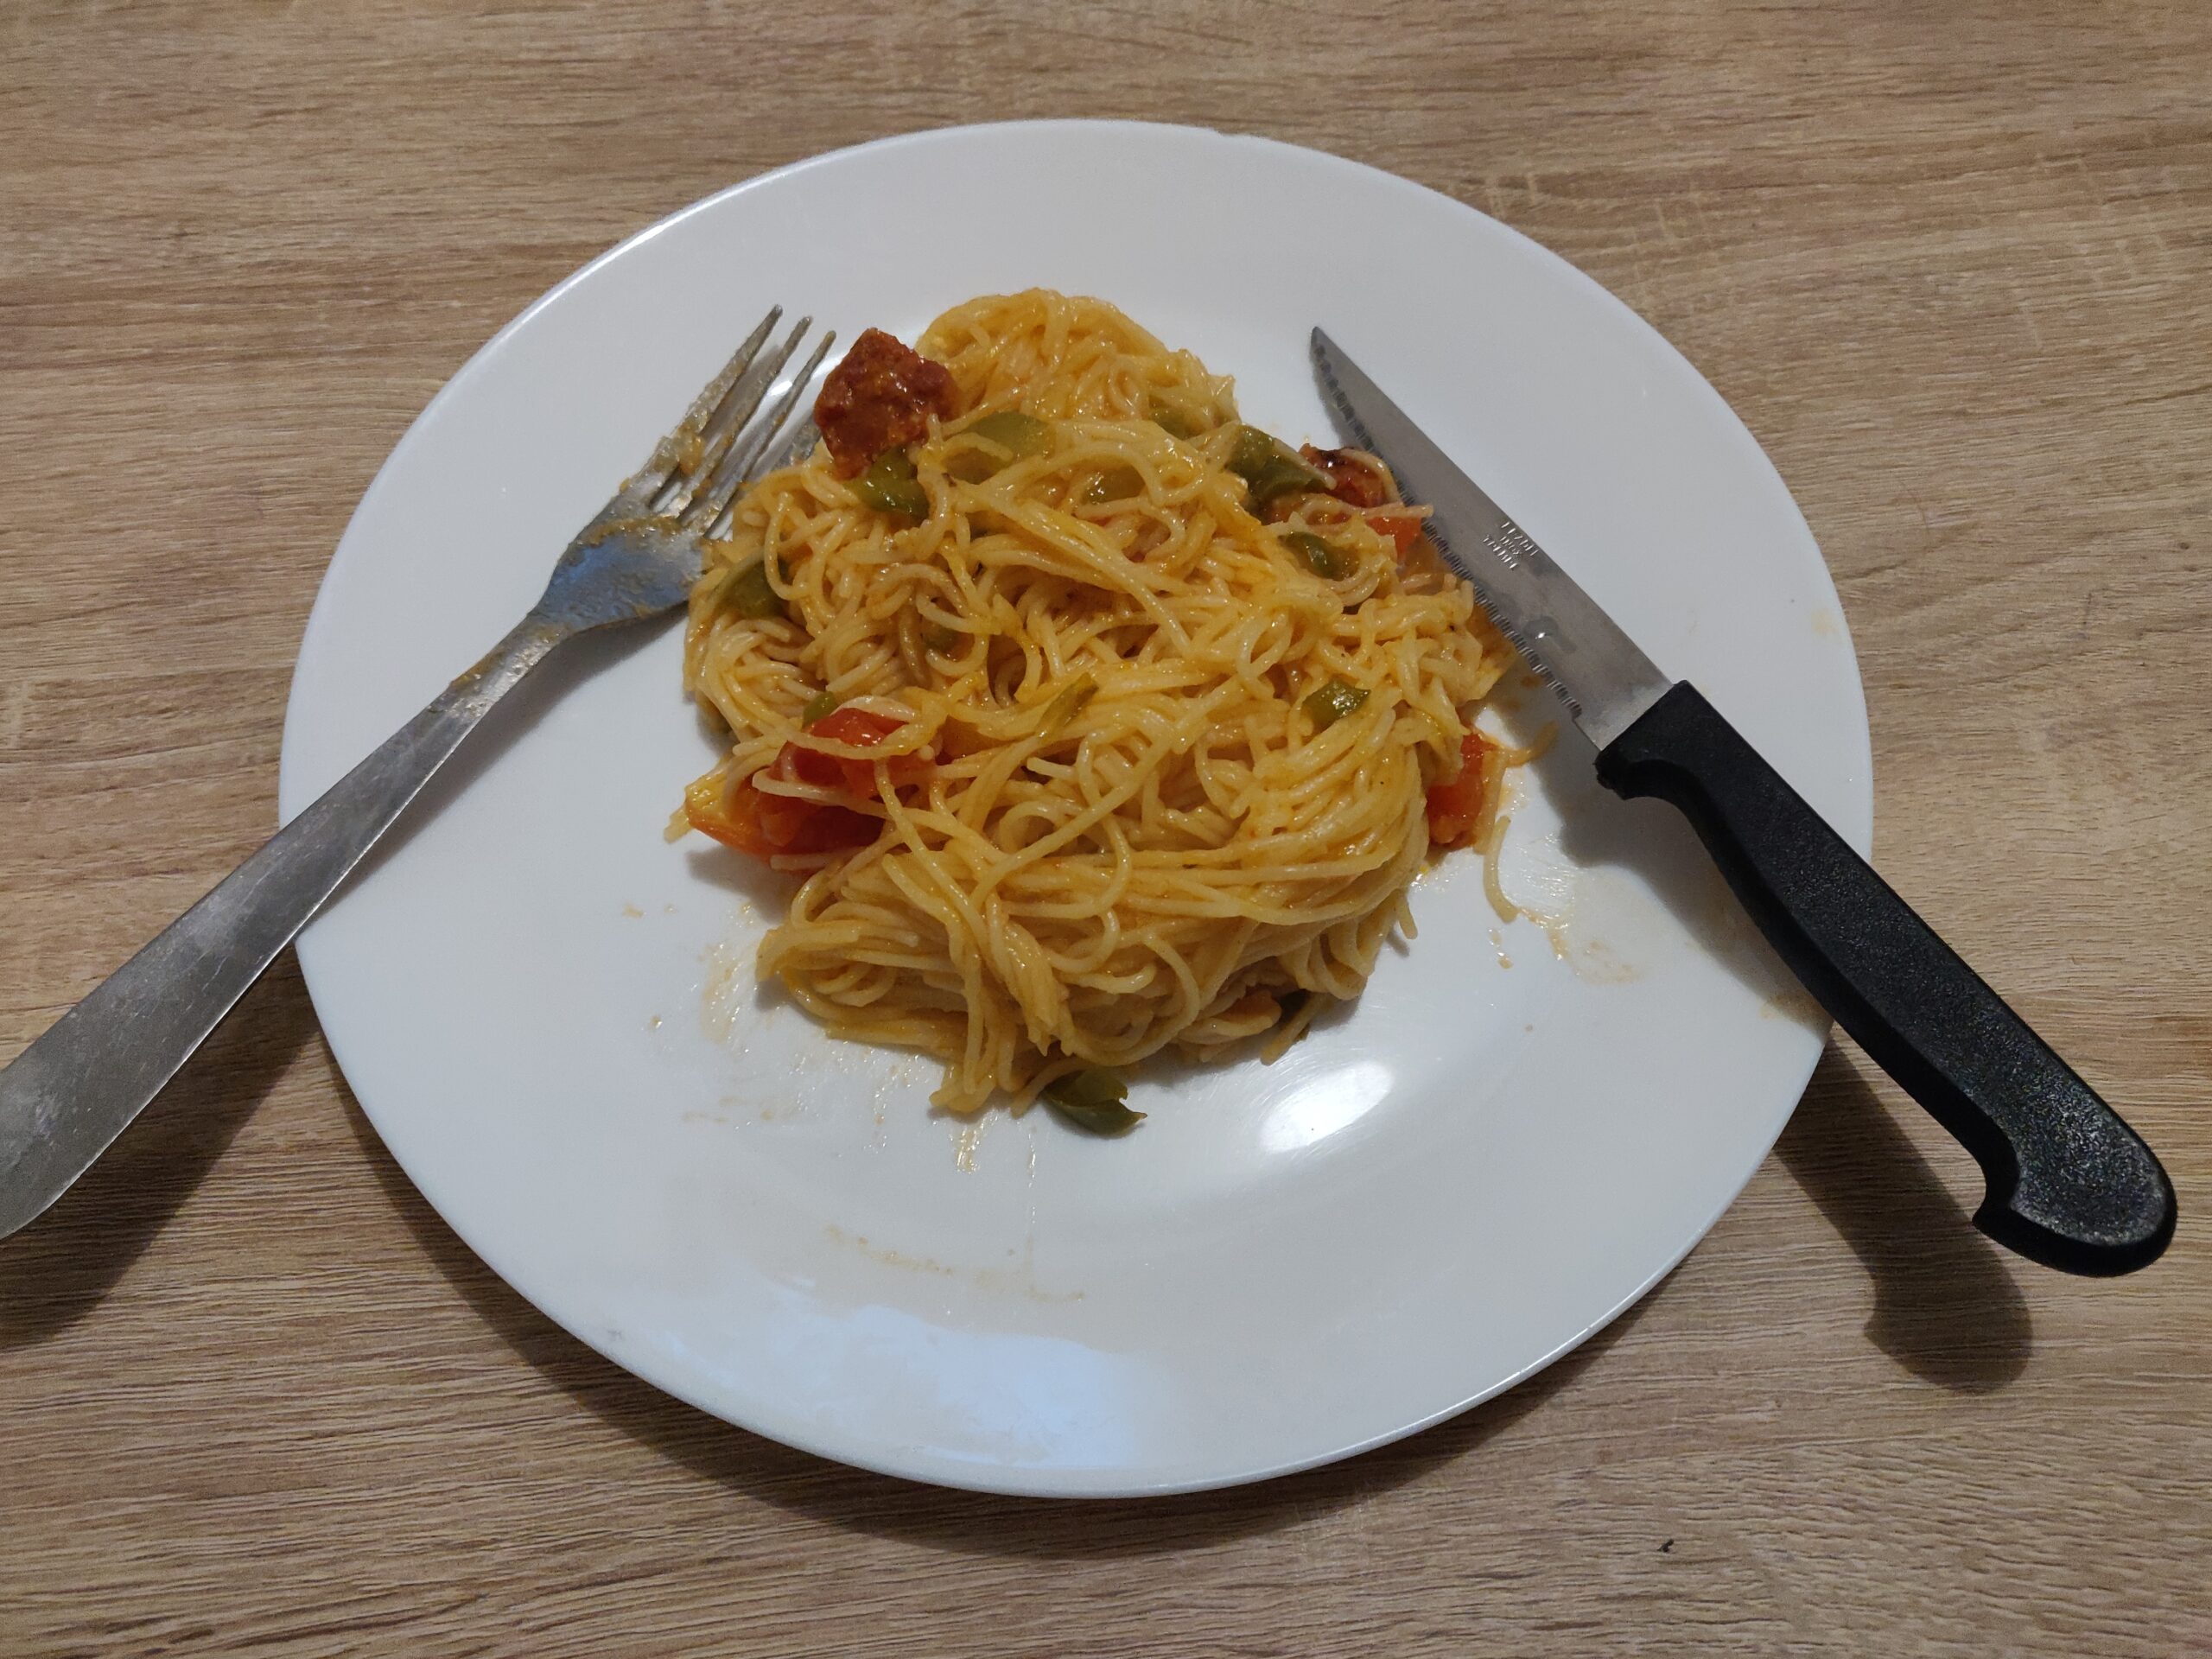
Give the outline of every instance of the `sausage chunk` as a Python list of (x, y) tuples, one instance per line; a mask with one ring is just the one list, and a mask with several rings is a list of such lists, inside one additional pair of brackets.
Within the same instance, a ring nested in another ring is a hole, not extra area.
[(888, 334), (871, 327), (861, 334), (826, 382), (815, 406), (814, 416), (841, 477), (857, 476), (883, 450), (912, 442), (926, 434), (930, 412), (947, 420), (957, 413), (957, 391), (950, 373), (944, 366), (919, 355)]

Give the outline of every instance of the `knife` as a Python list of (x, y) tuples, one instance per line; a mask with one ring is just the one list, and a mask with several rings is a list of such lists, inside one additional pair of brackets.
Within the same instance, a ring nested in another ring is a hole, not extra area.
[(2121, 1274), (2150, 1263), (2164, 1251), (2176, 1226), (2176, 1195), (2164, 1169), (2142, 1139), (1968, 967), (1688, 681), (1671, 680), (1541, 548), (1446, 455), (1320, 328), (1310, 344), (1319, 385), (1345, 430), (1390, 466), (1407, 499), (1431, 507), (1430, 537), (1597, 748), (1597, 779), (1621, 798), (1658, 797), (1683, 811), (1745, 908), (1798, 980), (1857, 1042), (1978, 1161), (1986, 1184), (1974, 1224), (1999, 1243), (2046, 1266), (2082, 1274)]

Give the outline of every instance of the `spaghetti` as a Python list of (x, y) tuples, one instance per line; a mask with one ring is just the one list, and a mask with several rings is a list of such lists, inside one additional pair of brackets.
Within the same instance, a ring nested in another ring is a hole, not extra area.
[(1126, 1127), (1113, 1074), (1173, 1045), (1202, 1056), (1267, 1033), (1286, 1042), (1325, 1003), (1356, 996), (1393, 930), (1413, 931), (1404, 893), (1433, 847), (1471, 842), (1494, 822), (1503, 754), (1473, 731), (1471, 715), (1510, 662), (1510, 651), (1434, 556), (1380, 461), (1355, 451), (1292, 450), (1236, 419), (1230, 384), (1103, 302), (1038, 290), (957, 307), (907, 347), (871, 330), (831, 376), (816, 410), (824, 443), (750, 486), (690, 599), (685, 684), (730, 731), (728, 754), (686, 793), (688, 824), (804, 879), (758, 961), (835, 1034), (927, 1051), (947, 1065), (937, 1104), (972, 1113), (1001, 1090), (1020, 1108), (1043, 1092), (1092, 1128)]

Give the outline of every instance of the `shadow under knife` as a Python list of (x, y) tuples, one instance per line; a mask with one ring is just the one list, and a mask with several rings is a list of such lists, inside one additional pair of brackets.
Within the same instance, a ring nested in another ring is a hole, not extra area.
[(1987, 1393), (2004, 1388), (2023, 1374), (2034, 1348), (2030, 1313), (2003, 1252), (1974, 1229), (1967, 1214), (1897, 1123), (1853, 1061), (1833, 1046), (1824, 1053), (1804, 1098), (1775, 1148), (1784, 1167), (1850, 1246), (1872, 1280), (1876, 1302), (1865, 1330), (1871, 1341), (1912, 1375), (1960, 1393)]
[[(1786, 1168), (1848, 1243), (1872, 1279), (1877, 1304), (1866, 1328), (1868, 1338), (1911, 1374), (1955, 1391), (1989, 1393), (2020, 1376), (2033, 1349), (2029, 1312), (2003, 1252), (1980, 1233), (1851, 1059), (1831, 1041), (1775, 1150)], [(1594, 751), (1581, 733), (1562, 721), (1557, 742), (1526, 770), (1560, 817), (1560, 850), (1579, 868), (1612, 866), (1639, 876), (1694, 940), (1746, 986), (1785, 1011), (1816, 1012), (1816, 1007), (1745, 915), (1687, 820), (1674, 808), (1655, 799), (1622, 800), (1596, 782)]]

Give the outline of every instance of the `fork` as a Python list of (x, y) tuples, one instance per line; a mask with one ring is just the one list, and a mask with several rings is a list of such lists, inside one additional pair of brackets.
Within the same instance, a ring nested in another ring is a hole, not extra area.
[(582, 633), (649, 620), (683, 604), (702, 569), (702, 543), (727, 531), (738, 491), (764, 456), (836, 340), (827, 332), (765, 416), (754, 418), (812, 323), (803, 317), (779, 344), (764, 351), (783, 313), (772, 308), (637, 473), (624, 482), (561, 554), (541, 599), (496, 646), (0, 1071), (0, 1239), (40, 1215), (107, 1148), (170, 1079), (499, 701), (563, 642)]

